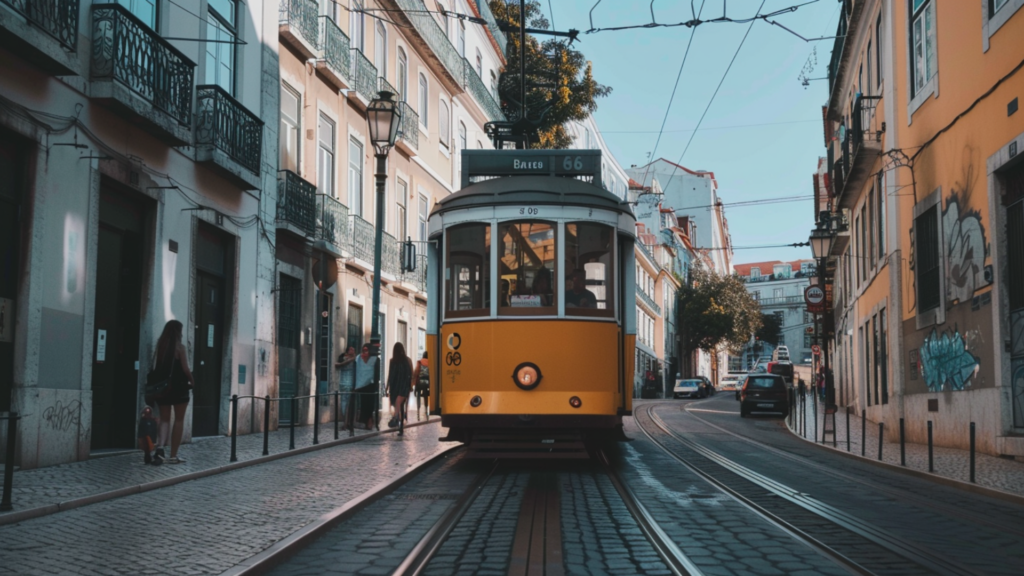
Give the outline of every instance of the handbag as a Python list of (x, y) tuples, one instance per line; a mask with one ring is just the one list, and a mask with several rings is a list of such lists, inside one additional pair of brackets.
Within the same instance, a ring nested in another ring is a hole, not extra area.
[(147, 375), (147, 380), (145, 390), (145, 401), (147, 405), (152, 405), (162, 400), (168, 395), (171, 385), (171, 377), (173, 373), (174, 362), (172, 361), (170, 370), (165, 377), (154, 368)]

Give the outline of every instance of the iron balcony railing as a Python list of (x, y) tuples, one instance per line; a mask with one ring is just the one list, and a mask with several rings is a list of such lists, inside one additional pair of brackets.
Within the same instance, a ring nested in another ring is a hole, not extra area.
[(400, 261), (399, 243), (395, 237), (383, 231), (382, 236), (382, 259), (381, 266), (382, 272), (398, 279), (401, 270)]
[(374, 260), (374, 229), (373, 225), (357, 215), (351, 215), (351, 252), (353, 256), (368, 263), (372, 264)]
[(317, 193), (316, 198), (314, 239), (325, 241), (335, 246), (340, 247), (348, 246), (349, 232), (349, 216), (347, 207), (331, 195)]
[(277, 220), (293, 225), (308, 236), (312, 236), (315, 231), (315, 225), (316, 187), (290, 170), (279, 170), (278, 181)]
[(661, 309), (659, 305), (655, 303), (652, 297), (647, 294), (644, 290), (637, 285), (636, 290), (637, 296), (657, 315), (661, 316)]
[(322, 43), (322, 58), (333, 71), (340, 76), (349, 77), (351, 69), (350, 39), (329, 16), (321, 16), (320, 38)]
[(392, 93), (396, 101), (402, 101), (402, 96), (396, 87), (392, 85), (383, 77), (378, 77), (378, 92), (386, 91)]
[(507, 40), (504, 33), (499, 28), (495, 17), (490, 9), (488, 0), (476, 0), (476, 4), (481, 15), (487, 23), (487, 27), (496, 41), (503, 55), (506, 55), (507, 47)]
[(424, 40), (451, 76), (460, 82), (462, 78), (462, 57), (429, 11), (422, 0), (397, 0), (398, 6), (404, 11), (406, 16), (412, 23), (415, 30)]
[(91, 75), (95, 79), (106, 79), (118, 81), (184, 125), (191, 123), (194, 65), (190, 60), (122, 6), (118, 4), (94, 4), (92, 8), (93, 26)]
[(401, 116), (399, 132), (399, 138), (407, 141), (413, 148), (418, 148), (419, 122), (418, 114), (404, 101), (399, 103), (399, 107), (401, 111)]
[(490, 121), (503, 120), (505, 119), (499, 104), (478, 75), (476, 70), (471, 64), (468, 59), (463, 59), (463, 76), (462, 81), (467, 91), (471, 94)]
[(350, 53), (352, 61), (352, 71), (350, 77), (358, 94), (369, 100), (373, 100), (376, 96), (377, 78), (378, 78), (376, 68), (365, 56), (362, 52), (356, 49), (351, 49)]
[(314, 49), (320, 49), (319, 28), (318, 22), (319, 14), (319, 8), (317, 0), (280, 0), (279, 9), (279, 24), (288, 25), (293, 34), (297, 31)]
[(257, 175), (260, 171), (263, 122), (217, 85), (201, 85), (197, 87), (196, 108), (196, 144), (214, 146)]
[(0, 0), (11, 7), (36, 26), (54, 38), (65, 48), (75, 53), (78, 34), (79, 8), (79, 0)]
[(851, 125), (845, 132), (837, 143), (838, 149), (838, 154), (833, 153), (832, 181), (833, 193), (836, 197), (842, 196), (846, 182), (850, 181), (850, 175), (856, 167), (857, 156), (864, 144), (866, 135), (870, 137), (876, 108), (881, 96), (857, 95), (850, 117)]
[[(412, 241), (415, 247), (416, 255), (414, 261), (415, 265), (414, 270), (401, 272), (401, 280), (405, 283), (415, 286), (417, 290), (425, 293), (426, 289), (427, 260), (426, 249), (426, 242), (416, 241)], [(400, 243), (400, 249), (404, 250), (404, 243)]]
[(763, 307), (768, 306), (775, 306), (787, 304), (800, 304), (804, 302), (804, 296), (789, 296), (774, 298), (762, 298), (758, 300), (759, 305)]

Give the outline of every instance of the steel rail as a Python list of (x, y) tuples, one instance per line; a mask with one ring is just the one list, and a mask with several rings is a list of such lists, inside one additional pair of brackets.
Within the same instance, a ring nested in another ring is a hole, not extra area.
[(481, 474), (449, 509), (428, 531), (392, 574), (396, 576), (417, 576), (423, 572), (427, 565), (440, 549), (446, 539), (498, 468), (499, 461), (495, 459), (489, 469)]
[(618, 474), (612, 467), (606, 454), (602, 451), (598, 453), (598, 458), (626, 506), (649, 542), (671, 571), (678, 576), (703, 576), (703, 572), (692, 562), (662, 529), (658, 523)]
[[(898, 537), (858, 518), (751, 470), (692, 441), (671, 430), (654, 412), (655, 404), (644, 406), (643, 413), (667, 435), (708, 460), (738, 477), (756, 485), (783, 499), (819, 517), (933, 573), (972, 576), (979, 574), (970, 569), (931, 551), (910, 543), (900, 541)], [(685, 458), (678, 455), (660, 442), (638, 421), (638, 425), (647, 437), (671, 457), (749, 507), (773, 523), (778, 525), (849, 569), (859, 574), (875, 574), (867, 568), (837, 550), (748, 498)]]

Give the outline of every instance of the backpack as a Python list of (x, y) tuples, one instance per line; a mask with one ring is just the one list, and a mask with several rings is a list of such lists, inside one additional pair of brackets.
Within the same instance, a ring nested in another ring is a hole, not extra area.
[(420, 364), (420, 368), (418, 381), (416, 383), (416, 392), (426, 392), (429, 388), (429, 367), (426, 365)]

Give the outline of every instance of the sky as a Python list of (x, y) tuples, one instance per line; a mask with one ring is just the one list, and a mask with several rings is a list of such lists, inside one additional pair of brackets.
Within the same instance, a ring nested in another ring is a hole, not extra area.
[[(698, 131), (692, 134), (750, 24), (710, 23), (695, 27), (649, 28), (589, 33), (591, 7), (594, 28), (651, 23), (650, 0), (538, 0), (556, 30), (579, 29), (581, 41), (574, 45), (593, 63), (595, 80), (613, 88), (611, 95), (600, 99), (594, 116), (605, 141), (622, 167), (645, 164), (650, 153), (692, 169), (714, 171), (735, 247), (805, 243), (813, 226), (812, 179), (819, 158), (825, 154), (821, 109), (827, 98), (827, 80), (815, 80), (806, 88), (797, 80), (806, 63), (817, 61), (808, 78), (826, 77), (833, 40), (806, 42), (781, 28), (756, 20)], [(835, 34), (839, 3), (835, 0), (819, 0), (773, 19), (808, 39)], [(810, 247), (736, 249), (733, 263), (811, 258)], [(725, 7), (729, 18), (748, 18), (757, 13), (762, 0), (704, 0), (703, 20), (722, 16)], [(658, 23), (675, 23), (692, 20), (689, 0), (655, 0), (652, 7)], [(693, 40), (657, 151), (655, 144), (691, 33)], [(729, 207), (729, 203), (790, 197), (807, 196), (801, 201)], [(763, 14), (810, 0), (765, 0)], [(703, 0), (693, 0), (695, 10)]]

